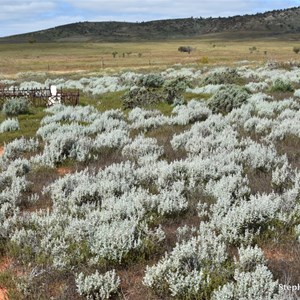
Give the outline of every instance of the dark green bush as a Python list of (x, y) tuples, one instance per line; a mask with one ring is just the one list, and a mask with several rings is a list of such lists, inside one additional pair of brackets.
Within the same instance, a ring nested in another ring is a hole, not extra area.
[(247, 89), (236, 85), (227, 85), (229, 86), (225, 86), (221, 89), (208, 100), (208, 105), (211, 110), (215, 113), (229, 113), (232, 109), (240, 107), (240, 106), (246, 102), (250, 95)]
[(151, 74), (145, 75), (139, 79), (138, 84), (138, 85), (153, 88), (157, 88), (161, 87), (164, 83), (164, 81), (163, 77), (159, 74), (154, 74), (155, 73)]
[(183, 98), (182, 94), (186, 89), (189, 85), (189, 83), (187, 79), (183, 77), (178, 78), (166, 81), (163, 87), (164, 99), (168, 104), (174, 104), (174, 102), (178, 103), (182, 103), (183, 102)]
[(138, 85), (133, 87), (123, 95), (122, 99), (124, 108), (144, 107), (163, 102), (167, 102), (168, 104), (181, 103), (183, 102), (183, 98), (182, 93), (185, 91), (189, 84), (188, 80), (186, 78), (182, 77), (165, 81), (160, 75), (151, 74), (141, 78), (138, 82)]
[(25, 99), (19, 98), (21, 99), (15, 98), (6, 101), (3, 106), (3, 113), (8, 116), (15, 116), (20, 114), (24, 114), (29, 112), (29, 104), (27, 100)]
[(126, 92), (122, 98), (124, 108), (130, 108), (146, 106), (158, 103), (162, 101), (163, 97), (163, 96), (162, 92), (157, 89), (153, 89), (144, 87), (140, 87), (136, 86), (137, 87), (133, 87), (128, 91)]
[(151, 105), (164, 102), (170, 104), (182, 104), (184, 101), (183, 97), (183, 93), (189, 85), (189, 80), (184, 77), (179, 77), (174, 79), (166, 80), (159, 74), (150, 74), (144, 76), (139, 79), (136, 86), (131, 87), (129, 91), (126, 92), (122, 98), (124, 108), (129, 108), (151, 106)]
[(300, 51), (300, 47), (295, 47), (297, 46), (293, 47), (293, 50), (297, 55)]

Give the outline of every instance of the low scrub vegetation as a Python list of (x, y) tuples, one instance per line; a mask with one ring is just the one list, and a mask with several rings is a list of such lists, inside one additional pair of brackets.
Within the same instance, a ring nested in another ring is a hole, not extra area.
[(239, 86), (233, 85), (228, 85), (223, 87), (217, 92), (209, 99), (208, 106), (213, 112), (228, 113), (234, 109), (241, 107), (241, 106), (247, 102), (247, 100), (250, 96), (249, 92), (246, 89)]
[[(11, 118), (1, 114), (0, 199), (0, 261), (9, 261), (0, 273), (1, 283), (15, 299), (127, 299), (128, 297), (146, 299), (218, 300), (259, 299), (287, 300), (297, 296), (279, 286), (298, 284), (300, 276), (295, 266), (299, 266), (300, 218), (300, 160), (297, 154), (300, 141), (299, 100), (298, 90), (292, 93), (284, 79), (289, 78), (288, 85), (299, 87), (300, 68), (279, 68), (267, 64), (256, 68), (247, 67), (206, 69), (178, 67), (148, 74), (128, 72), (112, 76), (87, 78), (69, 82), (70, 86), (81, 83), (84, 94), (81, 105), (73, 107), (57, 104), (46, 109), (35, 108)], [(282, 99), (282, 92), (287, 92), (289, 97)], [(290, 249), (275, 255), (279, 249)], [(36, 126), (34, 130), (24, 120)]]
[(293, 92), (294, 90), (293, 86), (292, 86), (291, 82), (284, 80), (280, 79), (276, 79), (272, 85), (270, 89), (273, 92)]
[(29, 112), (29, 105), (28, 100), (20, 98), (21, 99), (16, 98), (15, 99), (11, 99), (6, 101), (3, 106), (3, 113), (7, 116), (16, 116), (20, 114), (25, 114)]

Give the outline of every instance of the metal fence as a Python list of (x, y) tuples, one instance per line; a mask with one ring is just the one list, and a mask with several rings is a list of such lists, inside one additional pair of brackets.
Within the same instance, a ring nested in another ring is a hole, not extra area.
[(49, 88), (21, 89), (13, 87), (9, 89), (4, 87), (0, 87), (0, 100), (4, 101), (8, 99), (17, 98), (26, 98), (32, 105), (37, 106), (48, 106), (50, 98), (55, 101), (63, 104), (70, 105), (75, 105), (79, 104), (80, 93), (78, 89), (76, 92), (64, 91), (61, 89), (58, 90), (56, 95), (52, 95), (50, 87)]

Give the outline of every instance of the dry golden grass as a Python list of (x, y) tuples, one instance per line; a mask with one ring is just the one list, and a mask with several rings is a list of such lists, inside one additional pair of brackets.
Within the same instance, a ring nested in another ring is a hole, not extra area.
[[(285, 61), (298, 59), (299, 55), (295, 54), (292, 50), (297, 43), (293, 41), (282, 41), (273, 39), (265, 40), (231, 41), (211, 37), (199, 39), (162, 41), (154, 42), (108, 43), (62, 43), (10, 44), (0, 44), (0, 65), (1, 75), (7, 77), (16, 77), (19, 72), (44, 72), (55, 75), (60, 74), (66, 74), (90, 72), (111, 72), (132, 69), (150, 70), (148, 69), (164, 68), (176, 64), (191, 64), (202, 65), (201, 58), (208, 57), (208, 65), (223, 64), (235, 64), (240, 61), (247, 60), (254, 64), (257, 64), (269, 60)], [(182, 53), (177, 50), (181, 45), (188, 45), (196, 49), (190, 54)], [(114, 59), (113, 52), (119, 52)], [(249, 49), (254, 47), (258, 50), (250, 51)]]

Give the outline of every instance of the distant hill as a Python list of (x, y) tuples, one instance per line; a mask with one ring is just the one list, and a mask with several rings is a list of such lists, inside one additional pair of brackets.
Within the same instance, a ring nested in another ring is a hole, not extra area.
[(64, 25), (44, 30), (1, 38), (0, 43), (10, 42), (14, 43), (43, 42), (78, 42), (87, 41), (96, 42), (100, 41), (113, 42), (155, 40), (189, 38), (195, 38), (210, 34), (221, 34), (225, 36), (230, 36), (234, 38), (256, 36), (267, 37), (288, 35), (291, 34), (300, 34), (300, 6), (282, 10), (276, 10), (268, 12), (251, 15), (236, 16), (224, 18), (195, 18), (173, 19), (134, 23), (126, 22), (82, 22)]

